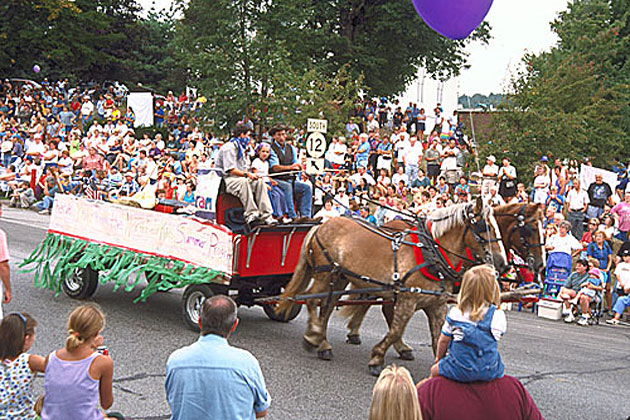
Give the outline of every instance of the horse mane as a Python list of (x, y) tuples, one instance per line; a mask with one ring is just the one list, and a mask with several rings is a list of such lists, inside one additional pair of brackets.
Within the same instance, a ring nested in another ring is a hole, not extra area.
[[(452, 229), (457, 227), (464, 226), (471, 203), (463, 203), (461, 204), (457, 204), (444, 208), (434, 210), (428, 219), (432, 223), (431, 232), (434, 238), (439, 238)], [(493, 212), (492, 207), (484, 205), (481, 214), (484, 219), (487, 219)]]

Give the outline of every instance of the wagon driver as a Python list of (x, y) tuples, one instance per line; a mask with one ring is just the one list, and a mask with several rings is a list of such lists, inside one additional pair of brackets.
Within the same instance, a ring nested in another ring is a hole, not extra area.
[[(312, 192), (312, 187), (306, 183), (295, 179), (295, 175), (291, 173), (289, 174), (276, 176), (275, 179), (282, 190), (285, 198), (288, 211), (288, 217), (292, 219), (296, 219), (297, 215), (294, 208), (294, 196), (297, 204), (297, 208), (302, 218), (311, 218)], [(269, 160), (269, 165), (272, 173), (299, 171), (303, 169), (298, 160), (296, 149), (291, 145), (286, 142), (286, 128), (278, 125), (271, 128), (269, 132), (273, 139), (271, 146), (271, 152)]]
[(247, 147), (250, 141), (251, 129), (244, 124), (238, 124), (233, 131), (233, 137), (219, 149), (215, 165), (217, 169), (221, 170), (227, 192), (238, 197), (243, 205), (245, 222), (251, 226), (259, 224), (276, 224), (275, 220), (272, 216), (272, 208), (264, 180), (254, 173), (250, 172), (251, 162), (247, 152)]

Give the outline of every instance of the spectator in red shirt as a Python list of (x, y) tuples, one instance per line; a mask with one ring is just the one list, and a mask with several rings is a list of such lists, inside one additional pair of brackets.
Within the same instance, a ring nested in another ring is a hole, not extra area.
[(103, 157), (97, 153), (95, 147), (89, 147), (87, 156), (83, 158), (83, 170), (90, 170), (94, 171), (99, 170), (103, 170), (103, 163), (104, 165)]
[(78, 115), (78, 112), (81, 107), (81, 104), (78, 97), (75, 97), (71, 103), (70, 105), (70, 109), (74, 112), (75, 115)]
[(543, 420), (543, 417), (528, 392), (516, 378), (506, 375), (498, 379), (488, 382), (459, 383), (441, 376), (420, 382), (418, 386), (418, 394), (423, 420), (478, 420), (499, 419), (522, 420)]

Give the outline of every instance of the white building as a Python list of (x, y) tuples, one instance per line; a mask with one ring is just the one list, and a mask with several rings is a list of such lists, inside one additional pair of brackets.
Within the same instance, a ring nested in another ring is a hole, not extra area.
[(454, 111), (458, 109), (458, 88), (459, 84), (457, 78), (453, 78), (443, 82), (438, 81), (427, 75), (425, 69), (420, 69), (416, 80), (411, 83), (404, 94), (397, 98), (404, 113), (404, 111), (410, 102), (416, 103), (419, 108), (424, 108), (428, 118), (433, 117), (434, 113), (433, 111), (437, 104), (440, 103), (444, 111), (443, 115), (446, 117), (451, 116)]

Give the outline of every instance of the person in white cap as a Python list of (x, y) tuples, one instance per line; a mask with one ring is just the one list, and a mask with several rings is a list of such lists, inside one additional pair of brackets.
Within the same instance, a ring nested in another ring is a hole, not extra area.
[(483, 178), (482, 185), (482, 196), (488, 195), (490, 191), (490, 187), (497, 185), (497, 179), (499, 171), (499, 168), (496, 164), (496, 159), (494, 155), (489, 155), (487, 158), (487, 163), (484, 167), (482, 171)]

